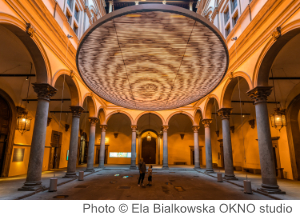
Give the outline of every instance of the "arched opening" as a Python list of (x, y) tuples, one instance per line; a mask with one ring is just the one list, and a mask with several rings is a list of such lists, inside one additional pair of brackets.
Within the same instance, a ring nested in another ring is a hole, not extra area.
[(161, 130), (163, 125), (162, 119), (157, 115), (149, 112), (145, 114), (138, 118), (137, 124), (138, 128), (138, 137), (137, 158), (139, 159), (143, 158), (144, 162), (147, 164), (161, 164), (162, 158), (162, 140), (161, 136), (162, 132)]
[[(210, 125), (211, 148), (212, 156), (212, 162), (213, 168), (224, 168), (224, 153), (223, 149), (222, 130), (221, 120), (218, 115), (219, 105), (216, 96), (211, 96), (208, 100), (206, 104), (204, 112), (205, 112), (205, 119), (212, 119), (212, 121)], [(205, 132), (203, 132), (204, 134), (205, 136)]]
[[(131, 163), (131, 138), (132, 134), (131, 125), (131, 121), (127, 115), (122, 113), (115, 113), (110, 115), (107, 122), (107, 127), (105, 139), (105, 157), (104, 159), (107, 164), (123, 164), (127, 165)], [(99, 157), (100, 144), (101, 140), (101, 130), (98, 125), (96, 128), (96, 143), (98, 140), (98, 147), (97, 156)]]
[(289, 106), (287, 110), (287, 130), (289, 146), (290, 151), (291, 163), (293, 175), (293, 179), (296, 180), (300, 180), (300, 95), (296, 96)]
[(168, 163), (175, 165), (192, 165), (193, 161), (191, 148), (193, 148), (194, 144), (194, 138), (193, 134), (194, 134), (192, 129), (193, 123), (190, 117), (183, 113), (179, 113), (172, 116), (169, 121), (168, 126), (169, 124), (168, 135)]
[(7, 176), (7, 172), (9, 164), (7, 163), (10, 159), (10, 155), (9, 148), (11, 148), (8, 141), (11, 130), (12, 112), (8, 103), (1, 95), (1, 92), (0, 94), (0, 176)]
[(158, 152), (156, 152), (157, 148), (157, 133), (150, 130), (145, 130), (141, 135), (142, 143), (142, 147), (141, 152), (142, 150), (142, 155), (143, 161), (147, 164), (157, 164), (157, 156), (156, 156)]
[[(7, 137), (4, 162), (1, 175), (6, 177), (24, 174), (27, 172), (30, 153), (33, 129), (34, 129), (35, 116), (37, 100), (37, 95), (33, 90), (32, 83), (50, 83), (51, 78), (49, 69), (44, 58), (45, 54), (42, 51), (41, 45), (36, 46), (37, 38), (31, 37), (23, 30), (16, 26), (2, 22), (0, 25), (0, 71), (1, 75), (0, 80), (1, 95), (9, 105), (11, 113), (10, 118), (11, 121)], [(15, 132), (17, 114), (15, 106), (25, 108), (25, 109), (29, 118), (32, 118), (30, 129), (25, 132), (26, 133)], [(14, 154), (22, 155), (17, 161), (13, 161)], [(48, 169), (43, 166), (43, 170)]]

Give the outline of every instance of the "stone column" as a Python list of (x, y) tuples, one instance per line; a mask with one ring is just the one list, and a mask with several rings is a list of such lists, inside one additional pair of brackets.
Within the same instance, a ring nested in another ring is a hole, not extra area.
[(84, 109), (80, 106), (70, 106), (70, 107), (72, 114), (72, 123), (70, 140), (69, 151), (69, 158), (67, 168), (67, 172), (65, 176), (63, 177), (68, 178), (73, 178), (77, 177), (76, 172), (76, 168), (78, 149), (78, 140), (79, 126), (81, 113), (82, 113)]
[(113, 10), (113, 1), (109, 1), (109, 12), (110, 14)]
[(141, 141), (142, 141), (141, 137), (141, 133), (139, 133), (138, 136), (138, 150), (139, 148), (138, 153), (139, 151), (138, 158), (138, 163), (142, 157), (142, 145)]
[(135, 125), (133, 125), (131, 126), (132, 130), (132, 136), (131, 151), (131, 162), (130, 169), (137, 169), (136, 164), (136, 132), (137, 126)]
[(107, 126), (105, 125), (101, 125), (100, 127), (102, 131), (101, 132), (101, 141), (100, 146), (99, 161), (99, 166), (97, 167), (101, 168), (104, 168), (105, 152), (105, 139)]
[(212, 164), (212, 157), (211, 142), (210, 125), (212, 123), (212, 119), (203, 119), (202, 122), (204, 124), (205, 130), (205, 140), (206, 158), (206, 172), (208, 173), (212, 173), (214, 172)]
[(259, 86), (247, 92), (249, 97), (254, 100), (256, 115), (257, 129), (258, 135), (259, 153), (261, 169), (262, 181), (262, 188), (258, 189), (259, 190), (268, 193), (284, 193), (279, 188), (277, 184), (276, 174), (275, 167), (274, 163), (275, 163), (274, 159), (272, 142), (271, 137), (270, 127), (268, 114), (267, 103), (267, 98), (271, 93), (273, 87), (265, 86)]
[(160, 146), (162, 135), (160, 134), (158, 134), (158, 153), (157, 151), (158, 155), (158, 160), (157, 164), (160, 165), (160, 150), (161, 146)]
[(218, 115), (222, 117), (222, 123), (223, 143), (224, 158), (225, 172), (225, 179), (232, 180), (237, 180), (237, 179), (234, 174), (233, 158), (232, 153), (231, 135), (230, 132), (230, 121), (229, 121), (232, 108), (222, 108), (218, 110)]
[(193, 11), (193, 2), (191, 0), (189, 3), (189, 10), (192, 11)]
[(41, 184), (41, 177), (43, 161), (46, 135), (48, 115), (49, 106), (50, 98), (58, 91), (53, 87), (46, 83), (32, 83), (34, 90), (37, 94), (38, 98), (35, 120), (33, 133), (29, 161), (26, 180), (22, 188), (19, 188), (19, 191), (34, 191), (39, 189), (43, 187)]
[(94, 172), (94, 153), (95, 139), (96, 123), (100, 120), (96, 117), (91, 117), (89, 118), (90, 124), (90, 129), (89, 140), (88, 155), (87, 168), (85, 172)]
[(168, 138), (167, 131), (169, 127), (167, 126), (163, 126), (163, 167), (161, 168), (165, 169), (169, 169), (168, 164)]
[(199, 144), (198, 131), (200, 127), (198, 126), (193, 126), (194, 134), (194, 169), (200, 169), (199, 154)]

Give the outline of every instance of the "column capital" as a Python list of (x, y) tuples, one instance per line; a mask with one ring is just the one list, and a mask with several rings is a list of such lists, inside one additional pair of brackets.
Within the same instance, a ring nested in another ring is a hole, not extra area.
[(96, 117), (89, 117), (89, 122), (90, 120), (91, 125), (94, 125), (100, 120)]
[(107, 130), (107, 125), (100, 125), (100, 127), (103, 133), (104, 132)]
[(133, 125), (131, 126), (132, 132), (136, 132), (137, 128), (137, 125)]
[(233, 108), (222, 108), (217, 111), (218, 115), (222, 117), (222, 119), (228, 119), (230, 118), (230, 114), (231, 114)]
[(82, 113), (84, 109), (80, 106), (70, 106), (71, 111), (72, 113), (72, 117), (76, 117), (80, 118), (81, 114)]
[(193, 126), (192, 128), (194, 132), (194, 133), (198, 133), (198, 131), (200, 127), (201, 126)]
[(48, 101), (50, 101), (50, 98), (57, 93), (57, 89), (46, 83), (32, 83), (33, 88), (36, 93), (37, 93), (38, 99), (42, 99)]
[(202, 123), (204, 126), (205, 127), (210, 127), (208, 126), (212, 123), (212, 119), (202, 119)]
[(253, 101), (254, 99), (254, 104), (267, 102), (267, 97), (271, 94), (272, 90), (272, 86), (258, 86), (253, 89), (247, 92), (247, 94)]
[(170, 126), (163, 125), (165, 126), (161, 126), (163, 127), (163, 132), (167, 132), (167, 131), (169, 127)]

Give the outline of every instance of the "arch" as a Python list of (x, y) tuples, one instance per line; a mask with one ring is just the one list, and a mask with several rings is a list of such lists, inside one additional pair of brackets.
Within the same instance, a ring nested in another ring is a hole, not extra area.
[(98, 117), (100, 121), (101, 126), (102, 125), (107, 124), (105, 123), (106, 117), (106, 112), (104, 108), (103, 107), (99, 107), (97, 112), (98, 112), (97, 118)]
[(140, 136), (141, 135), (149, 131), (153, 132), (154, 133), (158, 136), (158, 132), (152, 129), (144, 129), (144, 130), (140, 132)]
[(96, 108), (96, 103), (92, 94), (90, 93), (86, 93), (84, 97), (83, 98), (83, 104), (86, 99), (88, 107), (89, 113), (89, 117), (96, 117), (98, 116)]
[(17, 114), (16, 107), (13, 101), (9, 95), (3, 90), (0, 87), (0, 96), (5, 99), (10, 109), (11, 113), (10, 121), (9, 122), (10, 126), (8, 129), (9, 131), (7, 141), (7, 145), (4, 154), (4, 159), (2, 173), (2, 177), (8, 177), (10, 164), (11, 157), (13, 149), (14, 139), (15, 130), (16, 124)]
[(124, 111), (120, 110), (115, 110), (117, 111), (114, 111), (110, 113), (107, 115), (105, 120), (103, 124), (107, 124), (108, 121), (112, 115), (119, 113), (121, 113), (127, 116), (128, 116), (129, 120), (130, 118), (131, 125), (137, 125), (133, 123), (135, 122), (134, 121), (131, 115), (128, 113)]
[(4, 13), (0, 13), (0, 25), (2, 25), (18, 37), (27, 49), (31, 56), (33, 61), (36, 72), (36, 82), (41, 83), (46, 83), (51, 84), (51, 78), (52, 80), (51, 72), (50, 63), (46, 53), (35, 32), (33, 29), (33, 33), (30, 35), (26, 32), (27, 28), (26, 23), (8, 14)]
[(299, 123), (298, 119), (300, 106), (300, 94), (294, 98), (287, 109), (286, 120), (288, 121), (286, 122), (287, 128), (287, 135), (291, 161), (292, 171), (294, 181), (295, 180), (300, 180), (300, 136)]
[(218, 110), (217, 108), (218, 111), (220, 105), (219, 104), (219, 100), (217, 96), (213, 94), (211, 94), (207, 97), (206, 102), (204, 108), (204, 112), (203, 119), (211, 119), (212, 117), (211, 118), (212, 111), (212, 107), (215, 101), (214, 101), (215, 99), (218, 106)]
[(254, 87), (261, 86), (268, 86), (268, 82), (269, 74), (270, 70), (277, 55), (284, 46), (294, 37), (300, 33), (300, 19), (297, 20), (288, 24), (281, 29), (281, 35), (276, 41), (272, 38), (269, 40), (261, 53), (259, 57), (254, 70), (253, 77)]
[(228, 78), (226, 81), (222, 91), (220, 102), (220, 108), (231, 108), (231, 99), (233, 92), (234, 89), (240, 79), (238, 78), (241, 77), (246, 80), (247, 83), (249, 87), (249, 90), (253, 89), (253, 85), (251, 80), (248, 74), (244, 73), (246, 72), (237, 72), (233, 73), (232, 78)]
[(141, 113), (136, 117), (135, 122), (135, 124), (137, 124), (139, 119), (144, 115), (147, 114), (153, 114), (157, 116), (161, 119), (162, 125), (165, 125), (165, 121), (162, 115), (157, 112), (151, 111), (145, 111)]
[(194, 124), (194, 120), (193, 116), (189, 113), (184, 111), (177, 111), (175, 112), (170, 115), (169, 116), (166, 121), (166, 125), (168, 125), (171, 118), (175, 115), (180, 114), (184, 114), (188, 116), (192, 123), (193, 124)]
[(71, 71), (62, 69), (62, 70), (57, 71), (54, 75), (52, 82), (52, 86), (55, 87), (55, 85), (58, 79), (64, 75), (65, 75), (65, 81), (67, 84), (68, 85), (71, 97), (71, 105), (74, 106), (81, 106), (83, 105), (80, 88), (77, 81), (71, 75)]
[(203, 117), (202, 109), (199, 107), (194, 111), (194, 121), (193, 125), (195, 126), (199, 125), (201, 120)]

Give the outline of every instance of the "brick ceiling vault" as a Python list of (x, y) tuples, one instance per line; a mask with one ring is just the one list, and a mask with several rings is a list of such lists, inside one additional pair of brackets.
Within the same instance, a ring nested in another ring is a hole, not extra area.
[(116, 11), (103, 17), (86, 32), (80, 43), (76, 58), (78, 71), (88, 87), (101, 97), (112, 103), (129, 109), (152, 110), (161, 110), (172, 109), (187, 105), (200, 99), (212, 91), (220, 82), (226, 73), (228, 65), (228, 51), (224, 40), (217, 30), (202, 17), (193, 12), (176, 6), (151, 4), (127, 7)]

